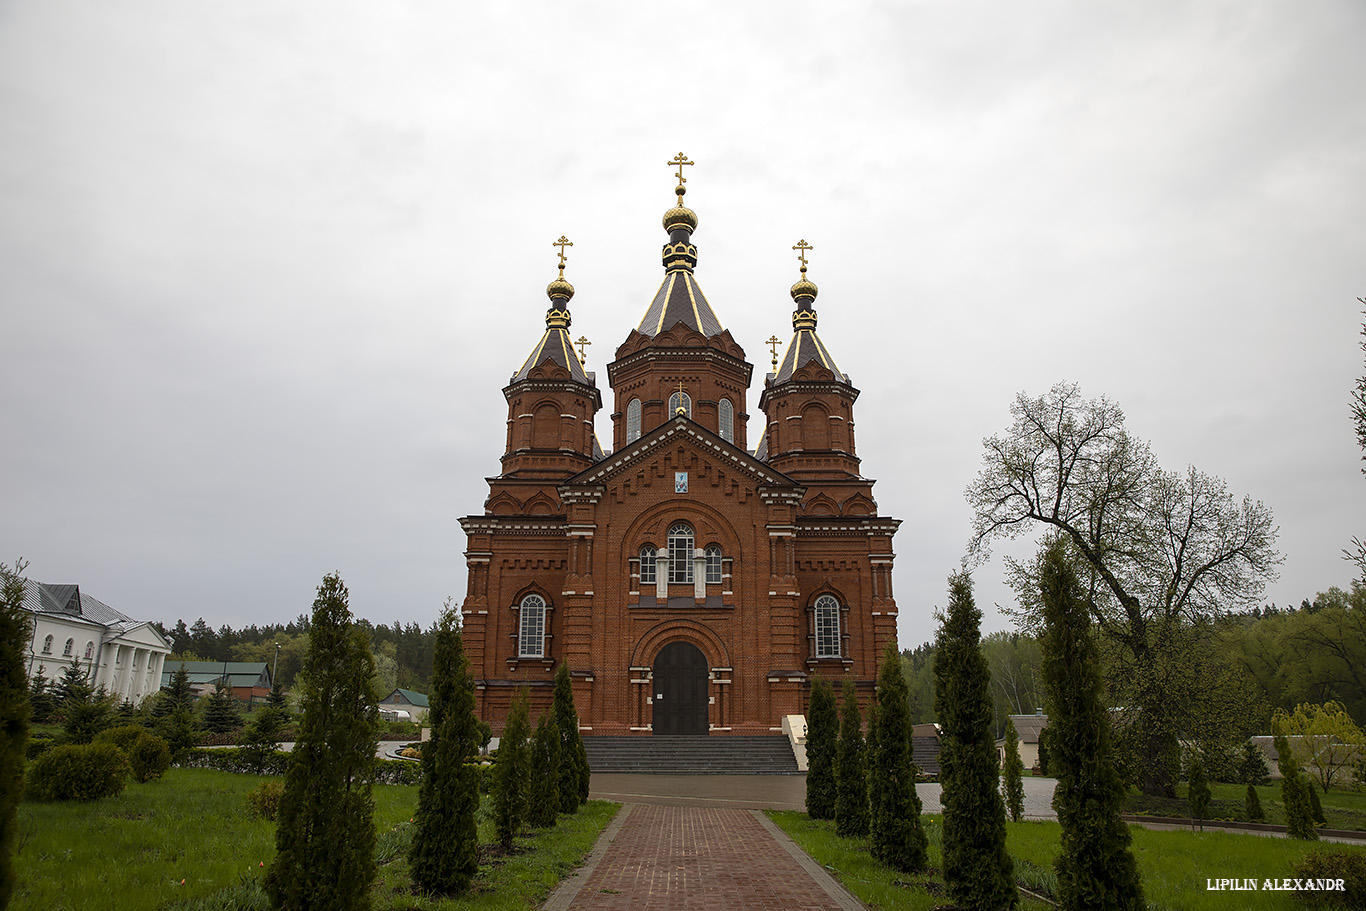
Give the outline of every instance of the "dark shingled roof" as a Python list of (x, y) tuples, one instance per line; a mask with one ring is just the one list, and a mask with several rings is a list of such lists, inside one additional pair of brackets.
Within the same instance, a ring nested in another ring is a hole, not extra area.
[(667, 273), (655, 297), (637, 329), (643, 335), (654, 337), (680, 322), (708, 337), (720, 334), (724, 329), (701, 290), (693, 274), (682, 270), (675, 270)]
[(795, 331), (773, 380), (775, 384), (790, 380), (794, 372), (814, 360), (835, 374), (836, 379), (849, 384), (849, 377), (840, 371), (833, 359), (813, 328), (803, 328)]
[(553, 363), (565, 368), (569, 371), (573, 380), (588, 386), (594, 386), (594, 378), (585, 371), (574, 349), (573, 342), (566, 328), (552, 327), (547, 329), (538, 343), (517, 373), (513, 375), (511, 382), (527, 379), (532, 369), (546, 363)]
[(85, 620), (120, 634), (142, 624), (94, 597), (80, 592), (78, 584), (52, 584), (26, 580), (23, 607), (36, 614), (50, 614), (67, 618)]

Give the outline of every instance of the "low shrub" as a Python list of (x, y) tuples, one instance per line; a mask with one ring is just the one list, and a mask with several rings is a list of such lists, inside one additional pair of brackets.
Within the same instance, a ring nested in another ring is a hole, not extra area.
[(51, 735), (43, 734), (35, 735), (31, 734), (26, 747), (26, 758), (31, 761), (36, 759), (40, 756), (47, 750), (58, 743), (57, 739)]
[(92, 742), (105, 742), (113, 744), (128, 754), (133, 743), (145, 733), (145, 728), (136, 724), (126, 724), (107, 729), (95, 735)]
[(273, 821), (277, 818), (283, 794), (283, 782), (276, 777), (265, 781), (247, 794), (245, 799), (247, 804), (249, 814), (257, 818)]
[(1316, 849), (1306, 853), (1294, 867), (1293, 876), (1300, 879), (1331, 880), (1343, 879), (1345, 891), (1296, 890), (1294, 896), (1307, 904), (1338, 906), (1350, 908), (1366, 908), (1366, 853), (1356, 849), (1342, 848)]
[(287, 771), (291, 754), (281, 751), (272, 751), (263, 758), (253, 753), (249, 754), (238, 748), (211, 749), (202, 747), (190, 749), (174, 760), (174, 766), (181, 768), (211, 769), (242, 774), (259, 774), (282, 775)]
[[(211, 769), (242, 774), (285, 775), (288, 769), (292, 754), (282, 751), (275, 751), (269, 754), (263, 765), (258, 765), (258, 756), (236, 748), (223, 748), (219, 749), (195, 748), (188, 751), (174, 762), (177, 767)], [(419, 783), (421, 776), (421, 764), (405, 760), (376, 759), (376, 782), (382, 784), (412, 785)]]
[(88, 744), (63, 744), (47, 749), (33, 764), (28, 775), (28, 794), (39, 801), (92, 800), (115, 795), (123, 791), (131, 771), (128, 757), (112, 743), (92, 743)]
[(169, 746), (165, 740), (156, 734), (143, 730), (140, 734), (125, 751), (129, 759), (134, 777), (140, 782), (144, 783), (161, 777), (170, 767), (172, 758)]

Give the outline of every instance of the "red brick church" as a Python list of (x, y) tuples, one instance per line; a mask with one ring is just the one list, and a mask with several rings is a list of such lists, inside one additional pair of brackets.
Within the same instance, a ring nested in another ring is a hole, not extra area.
[(892, 540), (900, 521), (880, 515), (855, 450), (853, 406), (859, 393), (817, 335), (816, 285), (806, 279), (806, 241), (798, 243), (801, 278), (793, 287), (793, 335), (780, 362), (765, 378), (757, 402), (761, 422), (751, 443), (747, 399), (753, 367), (711, 306), (695, 277), (697, 215), (685, 206), (680, 154), (676, 205), (664, 214), (663, 283), (606, 368), (611, 391), (612, 448), (606, 453), (595, 436), (594, 417), (604, 403), (593, 373), (586, 372), (570, 335), (572, 286), (564, 279), (563, 245), (559, 277), (549, 284), (545, 331), (503, 391), (508, 405), (506, 449), (481, 515), (466, 516), (468, 591), (463, 606), (465, 644), (478, 690), (478, 713), (499, 731), (515, 688), (529, 686), (534, 718), (550, 701), (555, 670), (566, 661), (573, 672), (576, 703), (585, 734), (769, 734), (779, 731), (783, 715), (805, 713), (810, 678), (817, 673), (837, 682), (848, 673), (870, 690), (881, 652), (896, 637)]

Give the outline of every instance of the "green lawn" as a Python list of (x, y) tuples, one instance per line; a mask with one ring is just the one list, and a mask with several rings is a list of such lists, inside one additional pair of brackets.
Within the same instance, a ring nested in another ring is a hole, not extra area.
[[(24, 803), (19, 807), (20, 845), (16, 857), (17, 887), (10, 906), (13, 911), (81, 911), (92, 908), (126, 911), (172, 908), (182, 911), (245, 911), (266, 906), (258, 883), (274, 856), (274, 823), (249, 817), (244, 796), (264, 779), (258, 777), (206, 770), (172, 769), (163, 779), (145, 784), (131, 783), (122, 795), (89, 803)], [(410, 818), (416, 806), (416, 786), (376, 786), (375, 822), (379, 833), (377, 856), (382, 864), (375, 891), (375, 909), (533, 909), (563, 875), (582, 862), (617, 807), (596, 800), (552, 829), (518, 841), (523, 852), (481, 867), (475, 892), (462, 902), (437, 901), (411, 895), (404, 851), (411, 839)], [(487, 818), (480, 818), (481, 840), (493, 840)]]
[[(1293, 867), (1302, 855), (1318, 845), (1239, 833), (1213, 832), (1157, 832), (1131, 826), (1135, 856), (1141, 871), (1149, 907), (1155, 911), (1226, 911), (1251, 907), (1273, 911), (1302, 911), (1305, 907), (1288, 892), (1223, 892), (1206, 890), (1206, 879), (1293, 877)], [(931, 876), (911, 876), (891, 871), (869, 857), (866, 841), (836, 837), (833, 822), (811, 820), (803, 813), (774, 811), (768, 815), (817, 861), (827, 867), (850, 891), (873, 908), (924, 911), (945, 905), (938, 848), (939, 816), (925, 817), (931, 838)], [(1056, 822), (1033, 821), (1008, 824), (1007, 847), (1016, 861), (1016, 875), (1038, 891), (1051, 892), (1053, 858), (1057, 856), (1060, 828)], [(1025, 899), (1024, 908), (1048, 907)], [(1351, 849), (1366, 852), (1366, 847)]]

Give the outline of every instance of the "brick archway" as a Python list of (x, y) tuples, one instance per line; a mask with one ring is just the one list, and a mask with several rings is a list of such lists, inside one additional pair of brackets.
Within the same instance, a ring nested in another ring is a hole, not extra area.
[[(715, 729), (728, 730), (728, 691), (731, 678), (730, 654), (725, 642), (706, 624), (693, 620), (677, 618), (660, 622), (645, 633), (637, 642), (631, 657), (631, 678), (635, 688), (632, 730), (641, 732), (706, 734)], [(672, 731), (675, 720), (671, 719), (666, 730), (658, 730), (655, 725), (663, 719), (656, 712), (654, 701), (660, 691), (666, 700), (689, 699), (697, 713), (683, 711), (691, 720), (684, 723), (686, 730)], [(681, 653), (692, 653), (687, 670), (677, 667)], [(662, 676), (655, 675), (663, 667)]]

